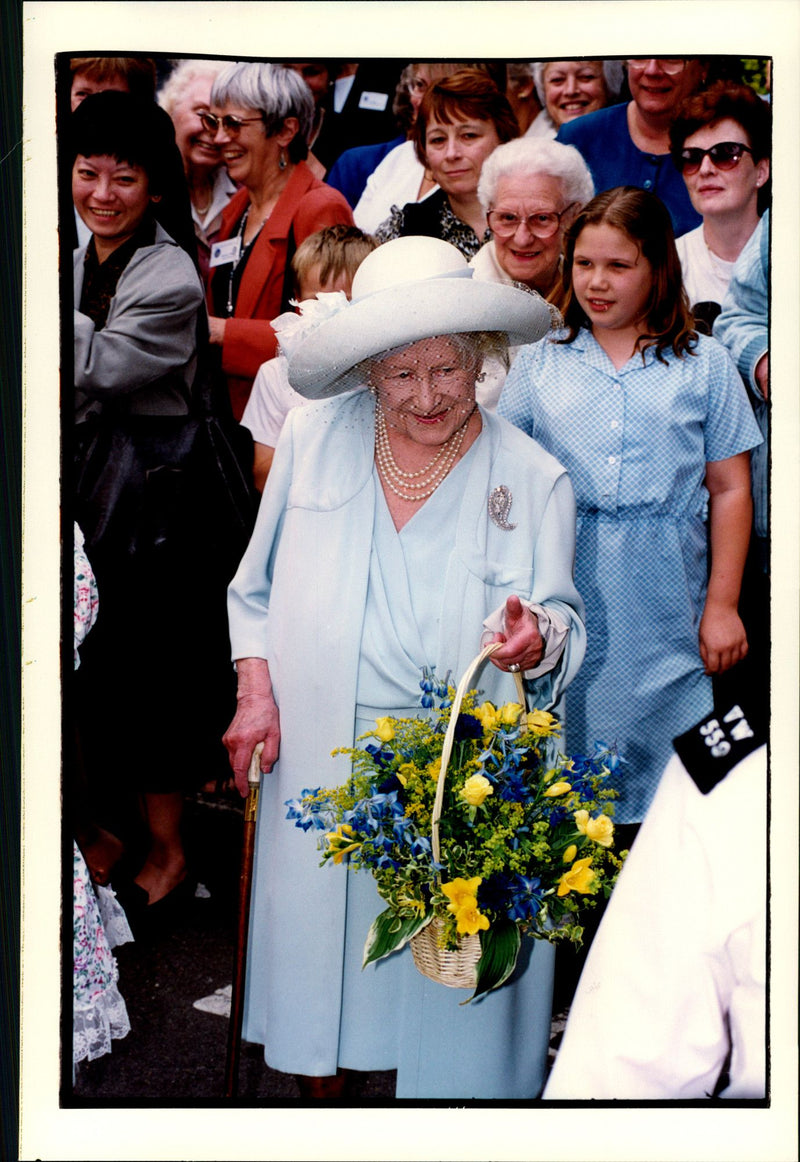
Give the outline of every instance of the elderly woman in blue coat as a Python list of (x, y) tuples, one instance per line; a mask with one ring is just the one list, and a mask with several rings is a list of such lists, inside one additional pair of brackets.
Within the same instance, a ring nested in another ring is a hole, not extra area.
[(536, 706), (555, 707), (585, 653), (582, 603), (572, 581), (576, 506), (564, 469), (534, 441), (476, 405), (475, 390), (488, 334), (503, 333), (513, 343), (534, 342), (550, 328), (550, 313), (541, 299), (516, 287), (478, 282), (457, 249), (438, 239), (407, 237), (387, 243), (367, 257), (354, 278), (351, 304), (342, 295), (322, 297), (296, 333), (282, 336), (293, 387), (318, 402), (291, 412), (280, 438), (251, 543), (230, 588), (229, 617), (238, 678), (238, 710), (225, 738), (240, 792), (254, 746), (263, 741), (261, 806), (257, 835), (244, 1036), (264, 1045), (268, 1065), (296, 1075), (303, 1095), (331, 1097), (341, 1090), (346, 1070), (397, 1070), (397, 1098), (534, 1098), (542, 1087), (551, 1013), (553, 949), (532, 939), (509, 983), (484, 1001), (461, 1007), (459, 994), (418, 974), (407, 948), (361, 971), (365, 935), (381, 904), (372, 880), (321, 871), (314, 843), (286, 820), (286, 801), (312, 785), (347, 781), (347, 760), (330, 752), (374, 727), (376, 716), (418, 714), (422, 666), (460, 674), (486, 640), (502, 643), (478, 678), (487, 698), (507, 699), (510, 672), (522, 671)]

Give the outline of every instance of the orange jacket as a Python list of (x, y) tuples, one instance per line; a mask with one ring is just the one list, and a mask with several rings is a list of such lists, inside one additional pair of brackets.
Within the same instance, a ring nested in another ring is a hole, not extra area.
[[(222, 368), (227, 378), (233, 411), (237, 421), (241, 418), (255, 376), (261, 364), (276, 355), (277, 341), (270, 321), (280, 314), (290, 233), (294, 234), (294, 249), (309, 235), (333, 224), (353, 225), (352, 211), (342, 194), (317, 179), (304, 162), (296, 166), (276, 206), (257, 237), (242, 276), (234, 314), (226, 323), (222, 355)], [(242, 188), (224, 210), (218, 242), (234, 235), (248, 203), (248, 192)], [(209, 312), (214, 315), (212, 288), (219, 269), (211, 268), (206, 295)]]

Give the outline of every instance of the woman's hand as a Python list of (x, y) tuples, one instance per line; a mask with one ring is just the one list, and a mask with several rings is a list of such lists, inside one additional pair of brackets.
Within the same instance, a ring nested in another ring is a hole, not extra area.
[(227, 320), (219, 317), (209, 316), (208, 320), (209, 334), (209, 343), (216, 345), (222, 345), (224, 341), (224, 333)]
[(237, 661), (239, 684), (237, 696), (237, 711), (223, 738), (223, 742), (228, 752), (237, 788), (244, 798), (248, 793), (247, 774), (255, 746), (263, 741), (264, 745), (260, 765), (262, 772), (269, 773), (278, 757), (280, 742), (279, 712), (273, 697), (267, 661), (256, 658), (248, 658)]
[(544, 650), (544, 644), (535, 615), (525, 607), (517, 596), (513, 595), (506, 600), (504, 619), (505, 632), (492, 635), (490, 641), (504, 643), (502, 647), (490, 656), (492, 663), (502, 670), (507, 671), (513, 665), (521, 672), (534, 668), (541, 660)]
[(730, 606), (707, 601), (699, 627), (699, 647), (706, 674), (721, 674), (743, 659), (749, 650), (744, 627), (736, 609)]

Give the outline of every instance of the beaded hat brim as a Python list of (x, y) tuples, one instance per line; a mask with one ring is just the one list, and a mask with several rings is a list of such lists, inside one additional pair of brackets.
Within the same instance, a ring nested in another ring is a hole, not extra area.
[(384, 244), (364, 260), (353, 281), (353, 300), (311, 329), (288, 357), (288, 373), (291, 386), (308, 399), (324, 398), (360, 386), (364, 378), (359, 365), (366, 359), (399, 346), (433, 337), (463, 332), (496, 331), (507, 333), (511, 345), (529, 344), (543, 338), (551, 328), (551, 308), (537, 295), (510, 285), (475, 280), (461, 253), (449, 244), (434, 238), (401, 238)]

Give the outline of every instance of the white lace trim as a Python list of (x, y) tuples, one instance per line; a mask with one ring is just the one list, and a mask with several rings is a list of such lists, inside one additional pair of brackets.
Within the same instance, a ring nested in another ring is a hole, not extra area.
[(111, 1040), (124, 1038), (130, 1032), (130, 1023), (125, 1003), (116, 985), (116, 967), (115, 963), (115, 982), (111, 984), (101, 993), (86, 1003), (73, 1002), (73, 1066), (85, 1059), (92, 1060), (111, 1052)]
[(123, 908), (117, 900), (116, 895), (111, 887), (94, 885), (100, 916), (110, 950), (135, 939)]

